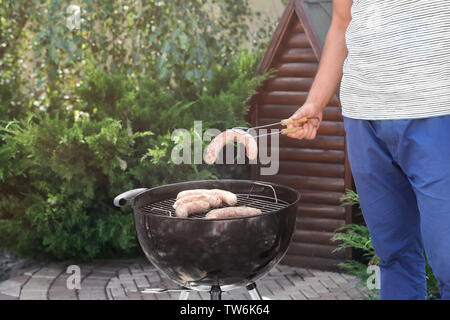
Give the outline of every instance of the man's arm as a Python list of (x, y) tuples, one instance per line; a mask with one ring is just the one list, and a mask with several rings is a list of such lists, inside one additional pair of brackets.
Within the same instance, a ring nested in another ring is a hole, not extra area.
[[(345, 41), (345, 33), (351, 20), (351, 7), (354, 0), (333, 0), (333, 15), (331, 25), (327, 35), (318, 71), (305, 104), (295, 112), (291, 119), (300, 119), (304, 117), (318, 117), (322, 120), (323, 115), (322, 111), (335, 93), (342, 78), (342, 68), (348, 53)], [(317, 132), (317, 120), (310, 120), (300, 129), (294, 133), (288, 136), (299, 139), (315, 139)], [(301, 125), (291, 125), (287, 127), (290, 128)]]

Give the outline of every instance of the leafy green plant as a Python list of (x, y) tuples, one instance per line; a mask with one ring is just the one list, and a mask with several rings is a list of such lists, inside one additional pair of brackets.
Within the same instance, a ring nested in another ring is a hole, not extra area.
[[(367, 226), (356, 224), (350, 224), (337, 229), (331, 240), (339, 243), (336, 250), (340, 250), (348, 248), (359, 250), (362, 252), (363, 261), (353, 260), (348, 260), (338, 265), (347, 272), (361, 279), (359, 285), (366, 287), (366, 284), (370, 274), (367, 273), (367, 269), (368, 265), (377, 265), (380, 261), (379, 257), (375, 253)], [(436, 279), (428, 263), (426, 265), (427, 293), (428, 299), (435, 299), (440, 297)], [(341, 199), (341, 206), (351, 205), (360, 209), (359, 198), (356, 192), (352, 190), (347, 190), (346, 194)], [(368, 290), (367, 297), (370, 299), (378, 299), (378, 290), (374, 289), (372, 290)]]
[[(34, 105), (49, 111), (62, 107), (58, 98), (61, 93), (72, 99), (72, 88), (80, 84), (79, 80), (84, 77), (85, 64), (90, 60), (102, 70), (109, 72), (124, 71), (126, 75), (157, 80), (162, 86), (170, 89), (187, 99), (194, 99), (199, 88), (212, 78), (212, 71), (219, 61), (222, 66), (229, 66), (233, 57), (243, 48), (242, 44), (253, 42), (256, 49), (264, 45), (274, 23), (266, 23), (264, 28), (253, 34), (249, 33), (248, 23), (259, 18), (257, 12), (251, 11), (246, 0), (193, 0), (185, 1), (179, 0), (159, 1), (155, 0), (83, 1), (76, 4), (80, 7), (80, 28), (70, 29), (66, 25), (72, 14), (66, 10), (74, 2), (70, 0), (38, 0), (34, 1), (14, 0), (10, 3), (0, 2), (6, 13), (24, 13), (26, 26), (23, 30), (22, 40), (28, 45), (23, 48), (25, 58), (30, 70), (30, 81), (33, 89)], [(71, 101), (64, 101), (63, 107), (69, 105)], [(21, 11), (15, 9), (19, 4), (23, 7)]]
[(74, 258), (81, 259), (132, 254), (137, 249), (132, 219), (129, 208), (118, 210), (111, 205), (114, 196), (126, 190), (141, 186), (150, 187), (179, 181), (214, 178), (219, 175), (245, 175), (245, 167), (235, 166), (226, 173), (219, 171), (217, 167), (200, 164), (177, 165), (172, 162), (170, 156), (175, 143), (171, 138), (171, 132), (177, 128), (186, 128), (193, 134), (193, 120), (203, 120), (205, 130), (211, 127), (223, 129), (236, 125), (245, 125), (244, 115), (248, 107), (246, 103), (266, 76), (256, 76), (255, 71), (259, 57), (244, 51), (233, 59), (228, 67), (215, 66), (211, 79), (195, 100), (182, 99), (155, 80), (127, 76), (123, 71), (111, 72), (102, 71), (92, 63), (87, 64), (83, 85), (74, 89), (73, 95), (77, 98), (71, 110), (48, 113), (34, 113), (27, 118), (6, 122), (0, 127), (0, 191), (3, 196), (0, 200), (0, 243), (20, 254), (35, 256), (45, 256), (60, 259)]
[(375, 253), (370, 237), (367, 227), (362, 225), (351, 224), (337, 229), (335, 234), (332, 239), (332, 241), (339, 241), (338, 250), (349, 248), (354, 248), (359, 249), (363, 251), (365, 256), (370, 258), (371, 263), (379, 263)]
[(342, 206), (356, 206), (359, 208), (360, 208), (359, 197), (357, 193), (353, 190), (347, 190), (347, 192), (342, 196), (340, 200)]
[[(116, 257), (136, 253), (137, 246), (131, 217), (129, 208), (119, 210), (112, 207), (111, 201), (116, 194), (137, 187), (150, 187), (178, 181), (236, 176), (247, 178), (249, 169), (244, 166), (175, 165), (170, 158), (175, 143), (170, 136), (174, 129), (185, 128), (194, 136), (193, 120), (203, 120), (203, 130), (210, 128), (223, 129), (238, 125), (246, 125), (244, 118), (248, 108), (246, 103), (266, 76), (256, 76), (255, 71), (273, 23), (266, 23), (264, 29), (254, 35), (248, 32), (247, 22), (258, 18), (258, 14), (250, 10), (247, 1), (227, 0), (158, 1), (154, 0), (84, 1), (76, 3), (81, 9), (80, 29), (67, 28), (67, 20), (71, 14), (67, 9), (73, 0), (0, 1), (0, 193), (0, 244), (19, 254), (64, 259), (68, 258), (87, 259), (106, 256)], [(252, 42), (255, 49), (251, 53), (244, 46)]]
[[(375, 265), (379, 263), (379, 259), (376, 255), (373, 247), (367, 227), (363, 225), (351, 224), (337, 229), (334, 235), (331, 239), (332, 241), (339, 242), (338, 247), (335, 251), (336, 251), (348, 248), (357, 249), (361, 250), (364, 260), (369, 262), (364, 263), (356, 260), (348, 260), (339, 264), (338, 266), (350, 274), (354, 275), (360, 279), (359, 285), (366, 288), (366, 284), (370, 274), (367, 273), (367, 269), (368, 265)], [(371, 290), (367, 290), (367, 297), (370, 299), (377, 299), (379, 290), (373, 289)], [(349, 199), (356, 199), (353, 191), (349, 191), (342, 199), (343, 203), (348, 203)]]
[(26, 46), (27, 41), (16, 41), (23, 37), (26, 23), (28, 19), (27, 9), (30, 5), (28, 1), (22, 1), (14, 5), (8, 1), (0, 1), (0, 120), (11, 119), (25, 116), (27, 109), (19, 107), (26, 101), (22, 93), (25, 87), (25, 82), (22, 76), (24, 69), (24, 57), (22, 53)]

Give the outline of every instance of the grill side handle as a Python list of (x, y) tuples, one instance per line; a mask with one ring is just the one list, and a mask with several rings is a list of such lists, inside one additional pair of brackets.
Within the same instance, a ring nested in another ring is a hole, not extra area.
[(115, 197), (114, 201), (114, 205), (118, 207), (122, 207), (130, 204), (131, 201), (138, 195), (148, 190), (150, 190), (146, 188), (137, 188), (139, 189), (135, 189), (127, 191)]

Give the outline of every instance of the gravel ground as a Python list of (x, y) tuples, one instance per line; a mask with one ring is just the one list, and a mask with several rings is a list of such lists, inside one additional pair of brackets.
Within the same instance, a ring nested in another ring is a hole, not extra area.
[(4, 249), (0, 248), (0, 281), (3, 281), (18, 274), (24, 268), (32, 264), (34, 261), (30, 259), (26, 259), (20, 258), (16, 256), (10, 252)]

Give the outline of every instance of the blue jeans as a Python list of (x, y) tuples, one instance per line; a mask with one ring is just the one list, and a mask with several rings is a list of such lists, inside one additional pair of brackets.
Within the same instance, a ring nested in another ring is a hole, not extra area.
[(426, 288), (424, 251), (438, 281), (439, 289), (443, 299), (450, 299), (450, 115), (425, 119), (372, 121), (344, 118), (344, 124), (347, 136), (347, 149), (350, 163), (364, 218), (369, 230), (374, 248), (380, 259), (381, 285), (380, 294), (381, 299), (426, 299)]

